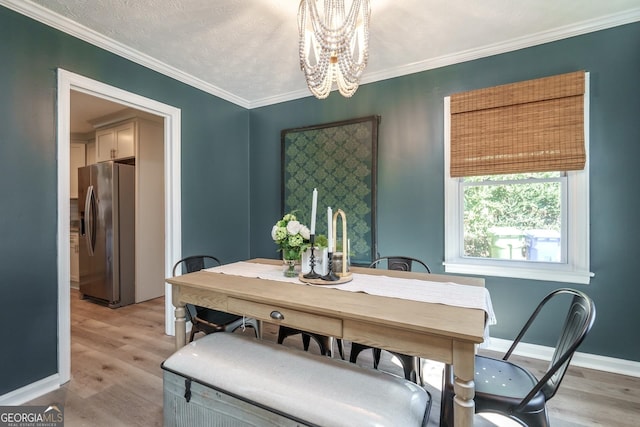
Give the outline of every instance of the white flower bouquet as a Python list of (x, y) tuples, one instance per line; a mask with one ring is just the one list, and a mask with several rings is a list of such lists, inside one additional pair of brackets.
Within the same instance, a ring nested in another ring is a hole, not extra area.
[(282, 253), (284, 260), (301, 260), (301, 254), (310, 246), (309, 240), (310, 236), (310, 231), (307, 226), (301, 224), (293, 213), (287, 213), (273, 227), (271, 233), (272, 238), (277, 245)]

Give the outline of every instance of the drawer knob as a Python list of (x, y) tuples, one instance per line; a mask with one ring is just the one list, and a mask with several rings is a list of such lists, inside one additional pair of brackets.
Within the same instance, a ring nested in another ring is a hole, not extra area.
[(270, 313), (270, 317), (273, 319), (278, 320), (284, 320), (284, 318), (283, 314), (278, 311), (273, 311)]

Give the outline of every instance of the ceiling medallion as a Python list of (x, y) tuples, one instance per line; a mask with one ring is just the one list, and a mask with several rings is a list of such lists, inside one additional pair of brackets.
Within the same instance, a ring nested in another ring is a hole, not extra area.
[(368, 55), (370, 4), (369, 0), (351, 0), (351, 6), (345, 16), (345, 0), (301, 0), (298, 13), (299, 43), (300, 66), (305, 75), (309, 90), (319, 99), (327, 98), (335, 82), (340, 93), (346, 97), (351, 97), (358, 87), (361, 75), (367, 65)]

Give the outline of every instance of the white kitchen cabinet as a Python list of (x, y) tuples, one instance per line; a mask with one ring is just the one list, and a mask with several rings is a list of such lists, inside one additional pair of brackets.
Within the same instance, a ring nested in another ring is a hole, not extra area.
[(112, 160), (118, 160), (131, 158), (135, 157), (135, 142), (137, 137), (136, 130), (137, 120), (132, 120), (116, 125), (100, 129), (96, 131), (95, 150), (96, 162), (102, 162)]
[(85, 144), (72, 142), (70, 145), (70, 198), (75, 199), (78, 197), (78, 169), (86, 165), (85, 154)]
[(79, 233), (75, 232), (70, 232), (70, 277), (72, 282), (79, 282)]

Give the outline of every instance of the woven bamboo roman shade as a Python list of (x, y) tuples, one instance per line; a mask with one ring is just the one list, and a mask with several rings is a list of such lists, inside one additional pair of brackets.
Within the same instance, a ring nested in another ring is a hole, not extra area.
[(451, 95), (450, 101), (451, 123), (451, 159), (450, 170), (453, 177), (549, 171), (583, 170), (586, 158), (584, 139), (584, 111), (585, 71), (571, 73), (482, 89)]

